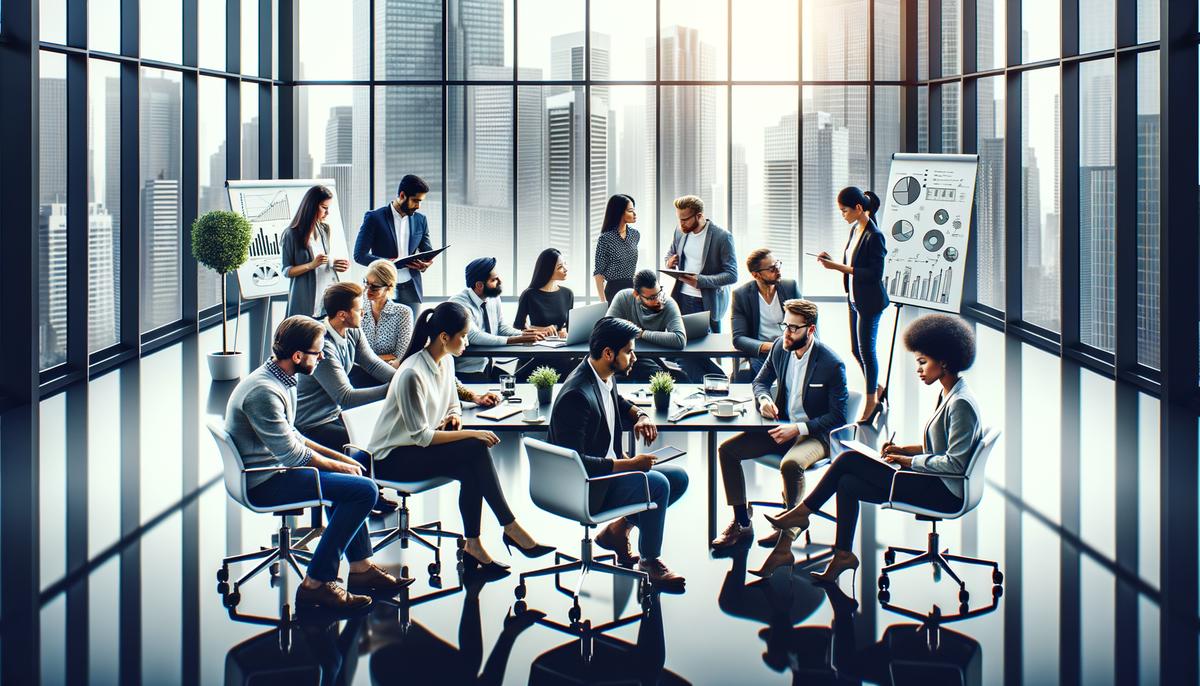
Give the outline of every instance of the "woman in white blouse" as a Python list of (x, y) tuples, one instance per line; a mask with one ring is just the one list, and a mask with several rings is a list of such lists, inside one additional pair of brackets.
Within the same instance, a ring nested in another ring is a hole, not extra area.
[(370, 441), (377, 477), (385, 480), (412, 481), (445, 475), (460, 482), (459, 506), (463, 521), (465, 542), (464, 563), (471, 570), (479, 569), (494, 576), (505, 574), (508, 566), (494, 561), (480, 542), (482, 503), (485, 499), (505, 531), (502, 540), (509, 549), (515, 545), (526, 557), (537, 557), (553, 551), (553, 547), (540, 545), (518, 524), (504, 497), (489, 449), (500, 441), (493, 432), (461, 429), (461, 409), (456, 390), (453, 359), (466, 349), (470, 318), (463, 306), (453, 302), (443, 302), (433, 309), (422, 312), (418, 318), (413, 339), (389, 387), (380, 416)]
[(367, 269), (364, 283), (370, 310), (363, 318), (361, 328), (363, 334), (375, 354), (394, 368), (398, 368), (412, 338), (413, 326), (413, 316), (410, 308), (392, 299), (398, 277), (395, 266), (390, 261), (382, 259), (373, 262)]

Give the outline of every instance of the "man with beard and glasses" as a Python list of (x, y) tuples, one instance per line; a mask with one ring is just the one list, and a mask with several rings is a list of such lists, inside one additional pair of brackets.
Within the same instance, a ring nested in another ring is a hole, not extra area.
[[(481, 257), (471, 261), (465, 268), (466, 289), (448, 299), (462, 305), (471, 317), (472, 323), (468, 336), (468, 346), (486, 346), (511, 345), (532, 343), (544, 339), (545, 333), (540, 329), (519, 330), (505, 323), (501, 310), (502, 281), (495, 269), (497, 261), (494, 257)], [(460, 357), (455, 363), (457, 379), (467, 382), (486, 382), (498, 380), (499, 373), (492, 360), (486, 357)]]
[(430, 188), (419, 176), (409, 174), (401, 178), (396, 198), (386, 206), (365, 213), (355, 244), (354, 260), (366, 267), (379, 258), (394, 262), (397, 269), (397, 279), (395, 285), (395, 300), (409, 306), (415, 316), (419, 311), (423, 296), (422, 275), (432, 264), (432, 260), (416, 260), (402, 261), (403, 257), (432, 249), (426, 217), (418, 211)]
[[(618, 564), (645, 572), (657, 590), (679, 592), (683, 590), (684, 578), (668, 569), (660, 559), (667, 510), (688, 488), (687, 472), (679, 465), (654, 465), (655, 457), (649, 454), (627, 455), (622, 448), (623, 418), (634, 420), (633, 431), (649, 445), (657, 436), (657, 430), (649, 415), (618, 393), (613, 377), (628, 373), (635, 363), (634, 342), (640, 331), (637, 326), (621, 318), (603, 317), (594, 327), (589, 340), (589, 357), (566, 377), (553, 407), (547, 439), (550, 443), (576, 451), (590, 478), (628, 472), (632, 474), (593, 481), (589, 488), (590, 507), (593, 512), (646, 501), (647, 492), (657, 508), (614, 520), (594, 538), (598, 546), (616, 553)], [(635, 526), (640, 530), (639, 545), (640, 559), (632, 553), (629, 538), (630, 530)]]
[(378, 492), (374, 481), (363, 476), (363, 467), (350, 457), (308, 439), (295, 428), (297, 375), (311, 374), (322, 358), (322, 346), (326, 331), (325, 325), (307, 316), (294, 315), (281, 322), (275, 333), (271, 359), (242, 380), (232, 393), (226, 409), (225, 427), (241, 456), (244, 469), (282, 468), (278, 471), (258, 471), (245, 474), (248, 502), (265, 507), (314, 499), (319, 491), (330, 502), (328, 523), (314, 552), (305, 577), (296, 592), (296, 606), (346, 612), (362, 611), (371, 605), (370, 596), (351, 593), (337, 584), (340, 561), (344, 555), (350, 562), (347, 584), (350, 591), (391, 596), (413, 582), (411, 578), (397, 579), (371, 562), (372, 546), (365, 522), (375, 504)]
[(782, 278), (782, 263), (766, 248), (760, 248), (751, 252), (746, 261), (746, 266), (752, 277), (751, 281), (739, 286), (733, 293), (732, 320), (733, 345), (747, 356), (751, 373), (748, 380), (752, 380), (762, 367), (773, 344), (783, 333), (783, 323), (784, 315), (783, 302), (800, 297), (796, 281)]
[[(789, 508), (799, 502), (804, 493), (804, 470), (829, 454), (829, 432), (846, 424), (848, 394), (844, 363), (836, 353), (816, 339), (817, 306), (808, 300), (792, 299), (785, 302), (784, 333), (773, 345), (752, 385), (760, 413), (764, 418), (789, 421), (767, 431), (743, 432), (723, 442), (718, 452), (727, 503), (734, 509), (734, 519), (710, 545), (716, 550), (726, 549), (749, 541), (753, 535), (741, 462), (770, 454), (785, 454), (780, 465), (785, 501)], [(791, 546), (798, 532), (789, 528), (770, 535), (761, 542), (775, 547), (761, 569), (753, 573), (766, 577), (777, 567), (794, 563)], [(771, 391), (772, 383), (777, 387), (773, 397)]]
[[(667, 295), (658, 283), (656, 274), (652, 269), (638, 271), (633, 280), (633, 288), (623, 290), (615, 294), (607, 311), (607, 316), (617, 317), (633, 323), (641, 329), (637, 339), (652, 344), (682, 350), (686, 343), (686, 335), (682, 317), (677, 304)], [(648, 380), (652, 374), (665, 369), (660, 359), (642, 357), (637, 359), (633, 369), (629, 375), (632, 380), (643, 382)]]

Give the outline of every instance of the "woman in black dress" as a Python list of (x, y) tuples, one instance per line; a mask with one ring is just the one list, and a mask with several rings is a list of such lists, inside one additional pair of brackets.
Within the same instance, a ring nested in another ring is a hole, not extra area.
[[(532, 329), (540, 331), (550, 336), (556, 335), (566, 338), (567, 332), (568, 314), (574, 306), (573, 292), (568, 288), (559, 284), (567, 278), (567, 267), (559, 249), (547, 248), (541, 252), (537, 258), (529, 286), (521, 293), (513, 326), (523, 330)], [(525, 378), (539, 366), (554, 367), (563, 378), (579, 363), (574, 359), (566, 360), (551, 358), (534, 358), (521, 365), (515, 374), (519, 380)]]
[(637, 270), (638, 246), (641, 234), (631, 225), (637, 220), (634, 198), (622, 193), (609, 197), (600, 235), (596, 245), (594, 276), (598, 293), (603, 293), (605, 302), (611, 302), (616, 293), (633, 285), (633, 277)]

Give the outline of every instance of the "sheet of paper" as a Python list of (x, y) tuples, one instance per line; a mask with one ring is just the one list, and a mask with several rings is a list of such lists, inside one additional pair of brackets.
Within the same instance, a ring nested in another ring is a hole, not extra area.
[(522, 407), (509, 404), (501, 404), (497, 406), (480, 412), (476, 416), (491, 420), (499, 421), (524, 411)]
[(891, 468), (896, 470), (900, 469), (900, 465), (883, 460), (878, 450), (856, 440), (842, 441), (843, 447), (852, 451), (857, 452)]

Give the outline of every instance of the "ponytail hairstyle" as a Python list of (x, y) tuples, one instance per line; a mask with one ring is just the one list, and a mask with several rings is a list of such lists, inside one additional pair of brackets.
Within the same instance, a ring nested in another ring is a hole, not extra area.
[(851, 208), (860, 206), (870, 214), (870, 218), (874, 220), (881, 204), (879, 198), (874, 192), (869, 190), (865, 191), (853, 186), (844, 188), (840, 191), (837, 197), (837, 202), (844, 207)]
[(469, 321), (469, 315), (463, 306), (454, 302), (446, 301), (439, 304), (434, 308), (425, 310), (417, 317), (414, 327), (414, 332), (409, 345), (402, 358), (403, 361), (425, 348), (432, 340), (444, 332), (452, 336), (465, 329)]

